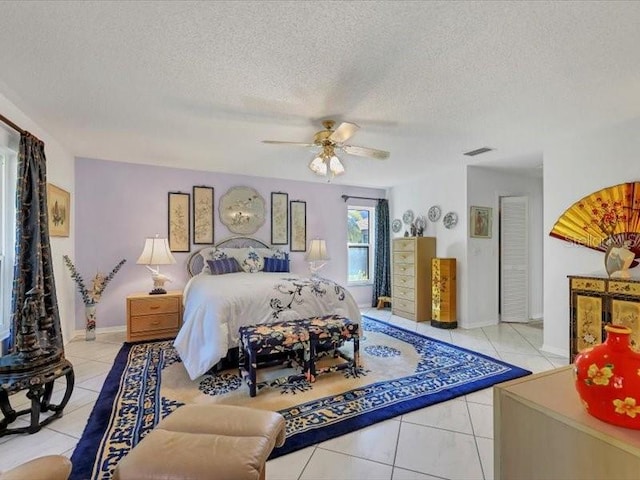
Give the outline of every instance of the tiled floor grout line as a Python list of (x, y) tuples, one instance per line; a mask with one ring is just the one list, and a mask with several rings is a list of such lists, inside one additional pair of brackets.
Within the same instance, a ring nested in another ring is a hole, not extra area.
[(310, 462), (318, 447), (318, 443), (313, 446), (313, 450), (309, 456), (298, 477), (298, 480), (301, 480), (304, 473)]

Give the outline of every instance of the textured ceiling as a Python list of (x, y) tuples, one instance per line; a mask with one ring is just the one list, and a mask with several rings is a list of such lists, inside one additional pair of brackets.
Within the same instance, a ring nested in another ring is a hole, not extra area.
[[(320, 127), (320, 118), (354, 121), (362, 127), (349, 143), (391, 151), (390, 160), (382, 161), (345, 156), (347, 172), (334, 183), (385, 187), (415, 180), (437, 162), (535, 166), (541, 162), (543, 147), (557, 137), (640, 116), (640, 3), (636, 2), (289, 2), (0, 2), (0, 91), (77, 156), (322, 182), (306, 168), (311, 154), (303, 148), (261, 144), (262, 139), (308, 142)], [(461, 153), (484, 146), (497, 149), (470, 161)]]

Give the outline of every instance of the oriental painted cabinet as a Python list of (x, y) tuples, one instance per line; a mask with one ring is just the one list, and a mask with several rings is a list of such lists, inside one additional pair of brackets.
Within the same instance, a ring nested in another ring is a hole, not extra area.
[(456, 303), (456, 258), (433, 258), (431, 271), (432, 273), (432, 314), (431, 325), (440, 328), (457, 328)]
[(578, 352), (603, 342), (606, 337), (604, 326), (608, 323), (627, 326), (632, 330), (630, 337), (631, 347), (635, 350), (640, 352), (640, 279), (617, 279), (594, 276), (569, 276), (570, 284), (570, 353), (572, 362)]

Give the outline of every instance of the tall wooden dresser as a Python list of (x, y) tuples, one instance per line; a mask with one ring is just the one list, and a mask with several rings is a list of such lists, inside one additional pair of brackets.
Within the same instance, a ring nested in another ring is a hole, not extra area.
[(623, 325), (631, 328), (632, 332), (630, 337), (631, 347), (635, 350), (640, 352), (640, 280), (636, 278), (632, 279), (609, 278), (605, 276), (569, 276), (570, 284), (570, 353), (572, 362), (575, 355), (584, 349), (603, 342), (606, 336), (605, 324)]
[(456, 258), (432, 258), (432, 310), (431, 325), (435, 327), (448, 329), (457, 328), (456, 299), (457, 288), (456, 279)]
[(432, 307), (431, 284), (431, 260), (436, 254), (436, 237), (405, 237), (393, 239), (393, 267), (392, 296), (392, 314), (419, 321), (430, 320)]

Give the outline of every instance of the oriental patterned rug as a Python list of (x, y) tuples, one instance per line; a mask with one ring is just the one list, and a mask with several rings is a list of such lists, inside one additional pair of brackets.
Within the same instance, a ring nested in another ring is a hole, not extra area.
[[(287, 439), (284, 446), (273, 451), (273, 458), (407, 412), (486, 388), (494, 384), (526, 375), (530, 372), (478, 353), (457, 347), (381, 321), (363, 317), (360, 350), (361, 367), (357, 376), (346, 370), (319, 376), (315, 382), (276, 382), (259, 390), (257, 397), (251, 398), (247, 386), (240, 378), (237, 369), (208, 374), (191, 381), (170, 341), (124, 344), (116, 359), (72, 457), (73, 469), (71, 480), (108, 479), (120, 459), (134, 446), (163, 418), (182, 405), (192, 403), (205, 404), (225, 403), (279, 411), (286, 419)], [(287, 373), (283, 366), (258, 370), (258, 380), (269, 381)], [(347, 342), (343, 348), (347, 354), (352, 348), (352, 342)]]

